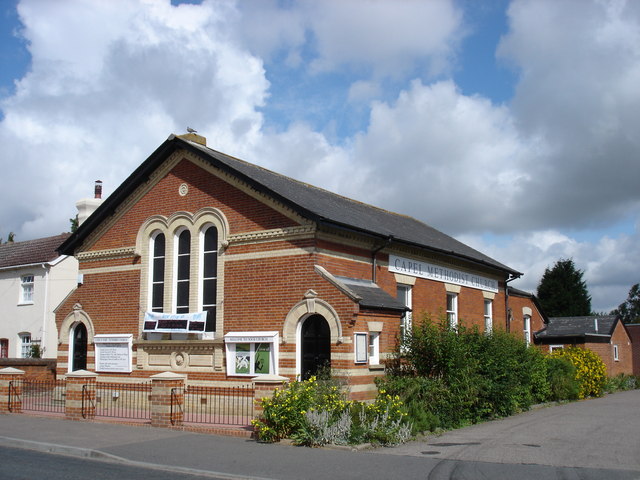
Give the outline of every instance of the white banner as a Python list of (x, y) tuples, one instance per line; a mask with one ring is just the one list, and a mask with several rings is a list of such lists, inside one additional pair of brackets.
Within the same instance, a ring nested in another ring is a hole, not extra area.
[(143, 332), (173, 332), (196, 333), (205, 331), (206, 317), (207, 312), (199, 312), (182, 314), (150, 312), (145, 312)]
[(477, 274), (469, 273), (443, 266), (392, 255), (389, 255), (389, 271), (392, 272), (436, 281), (458, 285), (466, 287), (498, 293), (498, 281)]

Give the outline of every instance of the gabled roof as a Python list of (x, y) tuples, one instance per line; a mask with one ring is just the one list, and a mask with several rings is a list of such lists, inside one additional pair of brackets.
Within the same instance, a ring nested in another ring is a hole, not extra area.
[(615, 316), (608, 315), (604, 316), (590, 316), (568, 317), (550, 317), (548, 325), (543, 329), (535, 333), (535, 337), (540, 340), (547, 339), (577, 338), (598, 337), (610, 337), (613, 333), (618, 321)]
[(529, 298), (535, 306), (538, 312), (541, 316), (544, 323), (547, 324), (549, 320), (542, 308), (541, 304), (539, 302), (538, 298), (532, 293), (515, 288), (511, 286), (507, 286), (507, 292), (509, 296), (515, 296), (523, 298)]
[(186, 149), (196, 154), (205, 161), (249, 184), (252, 188), (281, 202), (304, 217), (323, 225), (350, 230), (379, 239), (383, 242), (391, 241), (423, 248), (443, 254), (463, 258), (467, 260), (513, 276), (520, 276), (520, 273), (422, 222), (407, 216), (394, 213), (350, 199), (235, 158), (172, 134), (160, 147), (148, 157), (80, 227), (77, 232), (60, 247), (61, 252), (71, 254), (80, 245), (93, 229), (109, 216), (122, 201), (136, 188), (170, 155), (178, 149)]
[(69, 233), (62, 233), (62, 234), (54, 236), (26, 241), (16, 242), (11, 242), (0, 245), (0, 268), (11, 268), (26, 265), (51, 262), (61, 255), (55, 250), (66, 240), (72, 235)]

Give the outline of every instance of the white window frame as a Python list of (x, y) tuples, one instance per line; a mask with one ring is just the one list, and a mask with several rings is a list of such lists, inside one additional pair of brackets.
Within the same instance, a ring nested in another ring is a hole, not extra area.
[(493, 327), (493, 300), (484, 298), (484, 323), (485, 333), (488, 334), (492, 333)]
[[(397, 294), (398, 298), (404, 305), (410, 309), (412, 309), (412, 285), (404, 284), (397, 284)], [(412, 325), (412, 310), (408, 310), (403, 313), (400, 322), (400, 340), (402, 344), (410, 331), (411, 333)], [(400, 295), (402, 290), (402, 296)]]
[(20, 342), (20, 358), (31, 358), (31, 347), (33, 343), (30, 332), (23, 332), (19, 334)]
[(33, 304), (34, 302), (35, 281), (35, 277), (33, 274), (21, 275), (21, 285), (19, 303), (24, 305)]
[(549, 345), (549, 352), (552, 353), (557, 350), (562, 350), (564, 349), (564, 345), (558, 344), (552, 344), (554, 345)]
[(525, 341), (528, 347), (531, 343), (531, 316), (527, 314), (526, 313), (523, 317), (523, 333)]
[[(449, 325), (453, 330), (458, 328), (458, 293), (447, 292), (446, 307), (447, 320)], [(451, 306), (449, 301), (451, 298)]]
[(614, 361), (619, 361), (619, 349), (617, 344), (614, 344), (613, 347), (613, 351)]
[[(192, 272), (193, 258), (193, 248), (194, 236), (191, 230), (185, 227), (181, 227), (176, 230), (173, 235), (173, 247), (172, 270), (173, 274), (172, 285), (172, 313), (178, 313), (178, 308), (187, 308), (186, 312), (179, 313), (191, 313), (191, 301), (193, 284)], [(187, 257), (189, 264), (188, 277), (185, 279), (178, 279), (179, 272), (178, 267), (182, 257)], [(186, 283), (188, 292), (186, 305), (178, 305), (178, 285)], [(189, 248), (188, 253), (179, 253), (180, 236), (185, 232), (189, 232)]]
[[(227, 372), (227, 376), (242, 377), (257, 377), (265, 375), (278, 375), (278, 354), (279, 336), (278, 332), (257, 332), (230, 332), (224, 335), (226, 354)], [(269, 373), (255, 373), (255, 356), (257, 345), (270, 344), (269, 357)], [(236, 347), (241, 344), (249, 344), (249, 373), (236, 373)]]
[[(157, 230), (151, 234), (149, 245), (149, 272), (148, 285), (147, 308), (148, 312), (153, 312), (153, 292), (155, 284), (162, 285), (163, 295), (163, 304), (160, 310), (155, 310), (156, 313), (160, 313), (164, 312), (164, 302), (166, 299), (165, 289), (166, 283), (167, 248), (167, 236), (165, 232)], [(155, 258), (164, 258), (164, 268), (162, 274), (162, 280), (157, 282), (153, 280), (155, 272)], [(162, 256), (155, 257), (155, 244), (156, 240), (159, 235), (163, 235), (165, 244), (164, 251)]]
[(354, 335), (354, 362), (357, 364), (364, 364), (368, 363), (369, 358), (368, 351), (368, 334), (365, 332), (355, 332)]
[(370, 330), (368, 337), (368, 357), (369, 364), (374, 365), (380, 365), (380, 332), (371, 332)]

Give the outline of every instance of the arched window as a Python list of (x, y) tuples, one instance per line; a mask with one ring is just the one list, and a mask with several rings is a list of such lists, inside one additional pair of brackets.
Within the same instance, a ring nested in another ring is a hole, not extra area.
[(150, 270), (151, 286), (150, 311), (154, 312), (163, 312), (164, 296), (165, 270), (165, 234), (159, 233), (152, 237)]
[(206, 332), (214, 332), (216, 329), (215, 321), (216, 317), (217, 285), (217, 258), (218, 232), (215, 226), (210, 226), (204, 231), (203, 248), (202, 273), (201, 287), (202, 309), (207, 314), (205, 329)]
[(189, 313), (189, 304), (190, 262), (191, 240), (191, 234), (189, 230), (183, 230), (178, 236), (178, 243), (176, 263), (175, 298), (175, 313)]

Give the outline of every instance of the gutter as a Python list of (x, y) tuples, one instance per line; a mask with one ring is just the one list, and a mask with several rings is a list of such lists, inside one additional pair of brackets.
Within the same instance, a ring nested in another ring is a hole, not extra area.
[(372, 282), (375, 284), (377, 280), (377, 276), (376, 272), (377, 266), (377, 253), (383, 249), (387, 247), (392, 243), (394, 239), (393, 235), (389, 235), (386, 240), (385, 243), (380, 246), (372, 251)]

